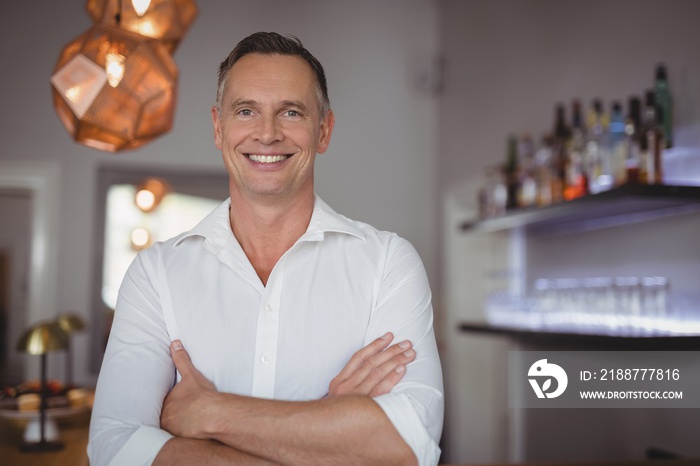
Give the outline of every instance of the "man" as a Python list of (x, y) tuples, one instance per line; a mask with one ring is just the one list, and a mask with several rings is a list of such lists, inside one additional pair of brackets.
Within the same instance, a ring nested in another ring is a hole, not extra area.
[(314, 194), (314, 158), (328, 148), (334, 124), (322, 66), (298, 41), (272, 33), (256, 33), (241, 41), (221, 65), (216, 105), (212, 109), (215, 140), (229, 174), (230, 198), (191, 231), (142, 252), (133, 263), (123, 283), (98, 384), (90, 434), (89, 452), (92, 465), (189, 464), (435, 465), (438, 460), (443, 408), (441, 371), (432, 326), (431, 297), (423, 266), (412, 245), (397, 236), (340, 216)]

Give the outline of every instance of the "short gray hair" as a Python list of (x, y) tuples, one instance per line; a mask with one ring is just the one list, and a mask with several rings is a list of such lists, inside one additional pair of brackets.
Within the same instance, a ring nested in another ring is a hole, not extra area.
[(285, 36), (272, 32), (257, 32), (240, 41), (224, 61), (220, 64), (218, 74), (218, 82), (216, 98), (216, 107), (219, 114), (221, 114), (224, 93), (228, 75), (233, 65), (245, 55), (253, 53), (265, 55), (272, 55), (276, 54), (301, 57), (311, 68), (316, 78), (316, 87), (321, 119), (330, 111), (330, 104), (325, 73), (321, 64), (302, 44), (296, 36)]

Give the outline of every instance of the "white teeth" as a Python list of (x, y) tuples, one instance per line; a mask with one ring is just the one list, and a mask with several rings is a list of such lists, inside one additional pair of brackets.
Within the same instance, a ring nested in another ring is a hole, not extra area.
[(256, 162), (267, 163), (271, 163), (278, 162), (284, 160), (290, 156), (284, 155), (256, 155), (252, 154), (248, 156), (250, 160)]

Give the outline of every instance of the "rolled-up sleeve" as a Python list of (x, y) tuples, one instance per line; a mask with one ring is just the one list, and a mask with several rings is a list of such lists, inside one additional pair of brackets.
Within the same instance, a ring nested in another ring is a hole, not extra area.
[(90, 428), (88, 454), (92, 466), (150, 465), (162, 447), (173, 436), (160, 428), (160, 416), (163, 400), (174, 384), (175, 369), (169, 354), (170, 338), (162, 315), (159, 298), (155, 286), (156, 281), (153, 257), (158, 253), (154, 249), (138, 256), (129, 269), (120, 290), (115, 316), (98, 381)]
[(439, 443), (443, 425), (444, 411), (444, 402), (442, 372), (433, 329), (433, 314), (430, 289), (426, 273), (419, 256), (411, 244), (399, 237), (394, 237), (387, 254), (385, 268), (379, 284), (375, 308), (371, 317), (367, 338), (367, 343), (387, 331), (394, 332), (395, 342), (410, 340), (416, 352), (416, 359), (408, 365), (405, 375), (390, 393), (374, 398), (398, 432), (414, 452), (420, 466), (432, 466), (438, 463), (440, 455)]

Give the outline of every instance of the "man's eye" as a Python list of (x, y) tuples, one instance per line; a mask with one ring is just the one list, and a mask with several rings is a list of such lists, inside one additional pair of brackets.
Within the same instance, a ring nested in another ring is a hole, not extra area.
[(297, 117), (300, 116), (299, 112), (298, 112), (294, 110), (289, 110), (285, 112), (287, 116), (293, 117)]
[(249, 109), (243, 109), (239, 111), (238, 114), (242, 116), (250, 116), (252, 115), (252, 111)]

